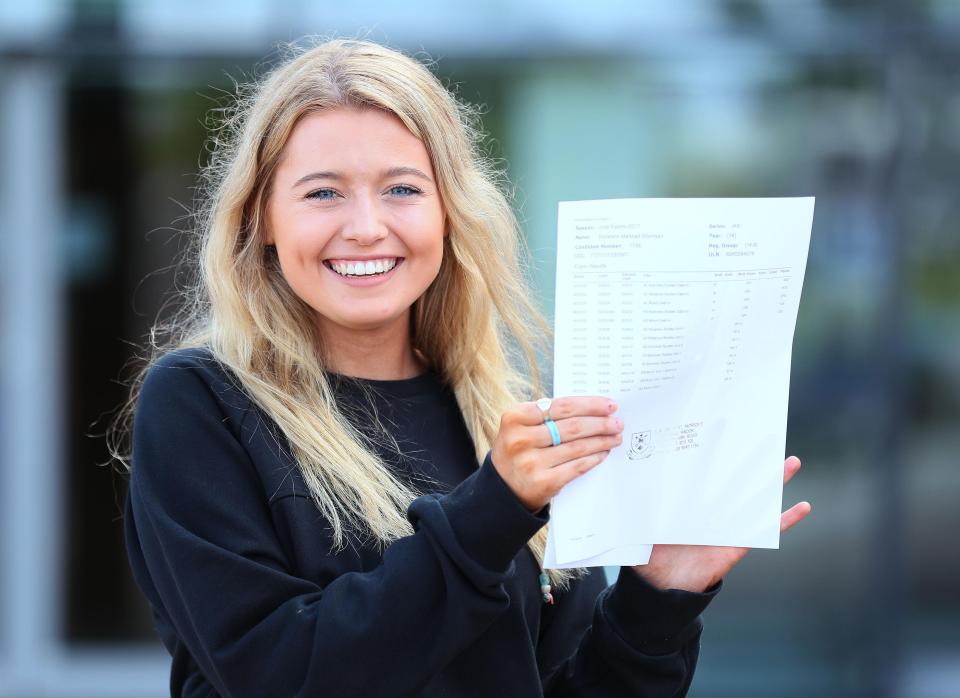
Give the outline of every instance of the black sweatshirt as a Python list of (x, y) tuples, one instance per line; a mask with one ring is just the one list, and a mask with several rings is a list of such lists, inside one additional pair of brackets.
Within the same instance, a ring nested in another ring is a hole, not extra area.
[(241, 390), (238, 383), (205, 349), (184, 349), (165, 355), (147, 374), (137, 406), (133, 439), (133, 462), (125, 522), (128, 553), (134, 576), (154, 610), (157, 631), (173, 658), (169, 688), (174, 696), (364, 696), (519, 696), (677, 696), (686, 693), (697, 661), (702, 611), (718, 589), (702, 594), (654, 589), (629, 568), (623, 568), (615, 585), (607, 589), (601, 569), (577, 580), (549, 606), (541, 602), (537, 563), (525, 543), (547, 520), (549, 507), (532, 515), (505, 484), (487, 456), (481, 467), (452, 391), (431, 371), (408, 380), (378, 381), (334, 377), (338, 399), (362, 430), (370, 393), (383, 426), (395, 437), (404, 457), (384, 447), (380, 452), (397, 474), (429, 494), (416, 498), (407, 513), (416, 533), (393, 542), (384, 553), (354, 534), (343, 551), (332, 553), (330, 534), (276, 425)]

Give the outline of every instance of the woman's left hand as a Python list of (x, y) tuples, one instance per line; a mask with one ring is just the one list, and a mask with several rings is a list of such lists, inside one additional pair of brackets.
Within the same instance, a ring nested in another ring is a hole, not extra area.
[[(696, 592), (704, 592), (718, 582), (745, 556), (749, 549), (741, 547), (655, 544), (648, 564), (632, 567), (652, 585), (661, 589), (678, 589)], [(807, 516), (811, 510), (811, 505), (804, 501), (793, 506), (781, 515), (780, 530), (783, 533)], [(784, 461), (784, 485), (788, 482), (800, 468), (800, 460), (794, 455)]]

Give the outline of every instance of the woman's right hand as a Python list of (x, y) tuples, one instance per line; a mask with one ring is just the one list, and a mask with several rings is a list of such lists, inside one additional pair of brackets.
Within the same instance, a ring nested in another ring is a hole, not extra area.
[(492, 448), (491, 459), (500, 476), (529, 511), (536, 512), (543, 508), (564, 485), (601, 463), (612, 449), (622, 442), (623, 421), (613, 415), (617, 406), (612, 400), (602, 397), (561, 397), (552, 400), (549, 413), (559, 430), (562, 443), (553, 447), (550, 431), (544, 422), (543, 414), (534, 402), (518, 403), (502, 415), (499, 429)]

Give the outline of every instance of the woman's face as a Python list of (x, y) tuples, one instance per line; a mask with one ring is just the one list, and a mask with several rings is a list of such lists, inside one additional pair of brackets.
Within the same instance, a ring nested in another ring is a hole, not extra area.
[(266, 240), (276, 248), (282, 272), (293, 291), (316, 311), (320, 332), (386, 330), (407, 331), (410, 308), (437, 276), (442, 259), (445, 215), (427, 149), (395, 115), (376, 109), (335, 108), (305, 116), (298, 122), (285, 146), (268, 198)]

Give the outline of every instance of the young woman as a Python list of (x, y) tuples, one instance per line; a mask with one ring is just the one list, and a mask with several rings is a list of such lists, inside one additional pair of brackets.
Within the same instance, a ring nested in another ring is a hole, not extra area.
[[(335, 40), (302, 52), (271, 73), (246, 97), (215, 141), (194, 288), (164, 347), (157, 346), (128, 406), (134, 411), (126, 538), (133, 575), (154, 609), (157, 630), (172, 656), (171, 693), (180, 696), (674, 696), (686, 693), (696, 664), (703, 611), (744, 549), (657, 545), (649, 565), (624, 569), (608, 589), (601, 571), (541, 571), (550, 498), (622, 443), (615, 403), (604, 397), (561, 397), (538, 405), (537, 336), (547, 335), (523, 280), (519, 228), (490, 165), (480, 154), (470, 115), (422, 64), (373, 43)], [(807, 514), (805, 502), (783, 515), (784, 529)], [(797, 459), (787, 459), (785, 478), (800, 468)]]

